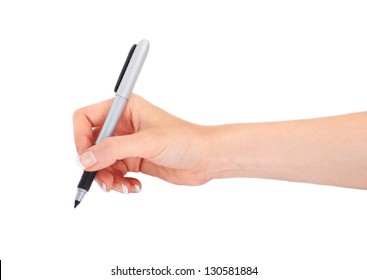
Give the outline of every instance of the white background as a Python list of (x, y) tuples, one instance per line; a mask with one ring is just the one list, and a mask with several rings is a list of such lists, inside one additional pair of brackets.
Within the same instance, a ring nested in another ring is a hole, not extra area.
[(157, 277), (120, 277), (110, 275), (114, 266), (139, 268), (162, 267), (202, 269), (201, 275), (189, 277), (166, 277), (162, 279), (237, 279), (233, 276), (219, 277), (202, 276), (205, 266), (257, 266), (259, 274), (252, 279), (366, 279), (367, 225), (367, 191), (257, 179), (229, 179), (212, 181), (201, 187), (175, 186), (155, 178), (137, 174), (144, 187), (140, 194), (123, 195), (116, 193), (105, 194), (95, 184), (77, 210), (73, 209), (76, 187), (82, 172), (75, 164), (76, 153), (72, 133), (72, 113), (78, 108), (112, 97), (114, 85), (131, 45), (143, 38), (150, 40), (151, 49), (135, 90), (146, 99), (179, 117), (201, 124), (271, 121), (318, 117), (367, 110), (367, 72), (367, 7), (364, 1), (59, 1), (14, 1), (0, 1), (0, 115), (1, 119), (0, 254), (5, 279), (161, 279)]

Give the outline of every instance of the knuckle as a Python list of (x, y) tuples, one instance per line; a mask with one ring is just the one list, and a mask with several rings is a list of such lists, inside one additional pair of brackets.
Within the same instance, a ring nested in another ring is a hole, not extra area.
[(110, 153), (113, 147), (113, 144), (112, 139), (113, 138), (109, 137), (105, 139), (101, 142), (101, 148), (103, 153)]
[(73, 116), (73, 121), (75, 121), (79, 119), (83, 114), (81, 109), (76, 109), (78, 110), (74, 111)]
[(93, 147), (94, 152), (98, 162), (99, 166), (106, 167), (112, 164), (116, 161), (115, 154), (114, 143), (112, 137), (109, 137), (100, 142)]

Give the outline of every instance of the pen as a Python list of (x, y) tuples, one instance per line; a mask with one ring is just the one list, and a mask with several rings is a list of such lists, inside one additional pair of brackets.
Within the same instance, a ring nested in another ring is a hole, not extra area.
[[(95, 143), (96, 144), (108, 137), (112, 136), (113, 133), (132, 92), (134, 86), (144, 63), (146, 57), (149, 50), (149, 41), (145, 40), (141, 40), (138, 44), (134, 44), (130, 50), (126, 60), (119, 76), (114, 90), (116, 93), (115, 97), (105, 121)], [(90, 172), (88, 171), (84, 171), (77, 188), (77, 195), (76, 193), (74, 208), (76, 208), (83, 199), (85, 195), (89, 190), (97, 172), (97, 171)]]

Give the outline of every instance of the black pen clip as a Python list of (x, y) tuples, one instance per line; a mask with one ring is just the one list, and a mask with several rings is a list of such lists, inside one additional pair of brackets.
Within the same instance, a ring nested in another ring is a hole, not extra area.
[(131, 48), (125, 62), (123, 67), (121, 71), (116, 84), (114, 90), (114, 92), (118, 92), (117, 91), (119, 87), (125, 72), (126, 72), (126, 70), (133, 54), (137, 45), (135, 43)]

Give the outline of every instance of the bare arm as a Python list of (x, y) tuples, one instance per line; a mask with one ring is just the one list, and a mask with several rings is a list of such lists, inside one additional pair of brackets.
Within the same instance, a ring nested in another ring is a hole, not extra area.
[(233, 177), (248, 177), (265, 178), (349, 187), (367, 189), (367, 112), (324, 118), (270, 123), (236, 124), (213, 127), (213, 139), (217, 138), (212, 168), (214, 178)]

